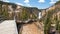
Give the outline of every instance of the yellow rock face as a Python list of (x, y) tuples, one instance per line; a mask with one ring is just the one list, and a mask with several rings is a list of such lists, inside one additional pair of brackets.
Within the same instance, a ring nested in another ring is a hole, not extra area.
[(33, 23), (31, 24), (27, 24), (23, 25), (22, 29), (21, 27), (22, 31), (21, 34), (43, 34), (41, 30), (40, 32), (40, 28), (39, 30), (38, 27)]

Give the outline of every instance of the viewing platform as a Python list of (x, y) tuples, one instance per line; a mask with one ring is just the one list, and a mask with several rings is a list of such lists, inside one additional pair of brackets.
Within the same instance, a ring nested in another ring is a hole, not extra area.
[(1, 23), (0, 24), (0, 34), (18, 34), (18, 33), (15, 20), (6, 20)]

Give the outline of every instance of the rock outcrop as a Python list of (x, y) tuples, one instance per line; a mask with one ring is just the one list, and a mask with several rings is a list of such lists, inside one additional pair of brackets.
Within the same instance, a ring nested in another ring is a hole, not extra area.
[(13, 20), (6, 20), (1, 23), (0, 24), (0, 34), (18, 34), (18, 33), (15, 21)]

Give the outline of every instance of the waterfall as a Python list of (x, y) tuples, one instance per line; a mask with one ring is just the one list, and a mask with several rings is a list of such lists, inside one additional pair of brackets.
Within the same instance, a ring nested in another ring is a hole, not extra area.
[(41, 17), (41, 12), (39, 12), (38, 17), (39, 20)]

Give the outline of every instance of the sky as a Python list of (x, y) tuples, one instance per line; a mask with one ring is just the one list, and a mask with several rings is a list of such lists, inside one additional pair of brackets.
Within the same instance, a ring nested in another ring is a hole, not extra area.
[(39, 9), (44, 9), (49, 7), (53, 5), (55, 4), (53, 3), (55, 3), (59, 0), (3, 0), (1, 1), (8, 2), (15, 3), (16, 4), (28, 7), (37, 7)]

